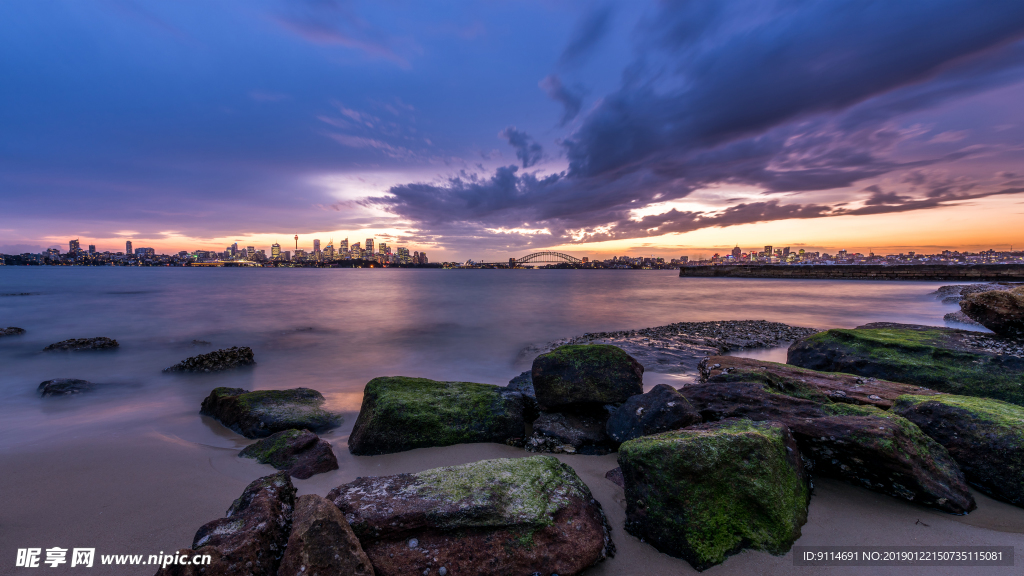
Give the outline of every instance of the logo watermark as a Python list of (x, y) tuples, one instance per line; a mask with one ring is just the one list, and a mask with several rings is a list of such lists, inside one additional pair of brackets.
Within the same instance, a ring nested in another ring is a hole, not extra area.
[[(97, 557), (95, 548), (71, 548), (69, 557), (67, 548), (54, 547), (50, 548), (18, 548), (15, 567), (30, 568), (48, 567), (55, 568), (66, 564), (72, 567), (92, 568)], [(143, 555), (121, 554), (99, 555), (99, 565), (144, 565), (166, 567), (174, 565), (210, 565), (213, 557), (203, 554), (182, 554), (178, 552), (166, 555), (162, 550), (159, 554)]]

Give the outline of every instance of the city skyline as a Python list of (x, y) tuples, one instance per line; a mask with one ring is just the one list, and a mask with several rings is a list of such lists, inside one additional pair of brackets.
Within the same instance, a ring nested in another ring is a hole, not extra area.
[(107, 251), (129, 241), (161, 251), (218, 250), (229, 244), (289, 246), (291, 238), (376, 238), (453, 260), (492, 258), (546, 249), (602, 256), (634, 252), (674, 258), (772, 242), (818, 251), (942, 252), (1024, 244), (1019, 220), (1024, 212), (1024, 109), (1024, 4), (1009, 2), (980, 6), (966, 0), (902, 3), (823, 2), (796, 5), (748, 0), (708, 3), (451, 3), (441, 7), (410, 3), (263, 1), (205, 5), (122, 2), (111, 5), (10, 3), (0, 6), (4, 121), (0, 253), (40, 252), (73, 237)]

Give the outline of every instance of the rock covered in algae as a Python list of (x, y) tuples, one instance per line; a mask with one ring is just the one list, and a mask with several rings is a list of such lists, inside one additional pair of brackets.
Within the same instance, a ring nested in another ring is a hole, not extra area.
[(561, 410), (574, 405), (620, 405), (632, 396), (643, 393), (642, 380), (644, 369), (640, 363), (618, 347), (604, 344), (572, 345), (561, 346), (548, 353), (540, 355), (534, 360), (531, 374), (537, 401), (542, 411)]
[(623, 475), (627, 509), (626, 530), (650, 543), (661, 552), (684, 559), (698, 570), (708, 569), (745, 548), (762, 550), (778, 555), (786, 553), (801, 533), (801, 526), (806, 523), (810, 489), (795, 441), (785, 425), (774, 422), (755, 422), (744, 419), (730, 419), (724, 421), (693, 426), (687, 429), (638, 438), (621, 445), (618, 459)]
[(216, 419), (229, 428), (249, 438), (261, 438), (287, 429), (307, 429), (318, 433), (339, 426), (342, 420), (340, 415), (325, 410), (321, 407), (326, 400), (318, 391), (302, 387), (293, 389), (250, 391), (238, 388), (217, 387), (202, 403), (200, 413)]
[(944, 446), (959, 464), (968, 482), (992, 497), (1024, 507), (1024, 408), (1001, 401), (952, 395), (941, 395), (932, 397), (902, 396), (897, 401), (892, 411), (917, 425), (925, 434)]
[(1000, 290), (975, 293), (966, 295), (959, 303), (963, 313), (972, 319), (999, 335), (1019, 339), (1024, 338), (1024, 285), (1010, 290)]
[(344, 516), (333, 503), (319, 495), (309, 494), (296, 499), (290, 534), (277, 576), (374, 576), (372, 565)]
[(366, 385), (360, 411), (349, 439), (349, 452), (359, 455), (384, 454), (425, 447), (446, 446), (463, 443), (488, 442), (502, 443), (511, 438), (521, 438), (525, 435), (524, 408), (524, 395), (497, 386), (465, 382), (442, 382), (422, 378), (400, 377), (383, 377), (373, 379)]
[(339, 469), (338, 462), (329, 442), (320, 438), (314, 433), (308, 430), (288, 429), (259, 440), (243, 449), (239, 454), (240, 457), (252, 458), (262, 463), (271, 465), (277, 469), (286, 471), (295, 478), (307, 479), (316, 474)]
[(361, 478), (332, 490), (327, 496), (344, 514), (366, 551), (378, 576), (445, 573), (490, 576), (537, 573), (567, 575), (577, 574), (613, 553), (610, 534), (601, 506), (572, 468), (547, 455), (524, 458), (487, 460), (459, 466), (438, 468), (414, 474)]

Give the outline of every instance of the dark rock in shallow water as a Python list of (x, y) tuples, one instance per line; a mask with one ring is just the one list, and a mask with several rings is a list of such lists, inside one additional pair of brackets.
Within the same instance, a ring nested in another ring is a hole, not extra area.
[(322, 432), (339, 426), (342, 421), (341, 415), (321, 409), (326, 400), (318, 391), (305, 388), (278, 390), (264, 390), (251, 392), (243, 389), (220, 387), (213, 390), (203, 402), (200, 413), (216, 419), (229, 428), (249, 438), (262, 438), (281, 431), (291, 429), (307, 429), (316, 432)]
[(93, 338), (88, 338), (70, 339), (52, 344), (43, 349), (45, 351), (73, 351), (110, 349), (119, 347), (119, 343), (115, 340), (105, 337), (97, 337)]
[(25, 333), (24, 329), (16, 327), (8, 327), (0, 329), (0, 337), (7, 336), (20, 335)]
[(999, 335), (1020, 339), (1024, 338), (1024, 286), (1008, 290), (983, 292), (967, 295), (959, 303), (964, 314)]
[[(605, 431), (608, 414), (604, 409), (598, 409), (590, 413), (561, 413), (557, 412), (543, 413), (533, 423), (534, 436), (525, 442), (528, 451), (545, 451), (586, 454), (591, 455), (607, 454), (614, 450), (615, 443), (610, 440)], [(544, 442), (545, 438), (555, 442)], [(573, 448), (569, 451), (568, 446)]]
[(605, 478), (615, 484), (621, 488), (625, 488), (624, 479), (621, 467), (617, 467), (605, 473)]
[(817, 334), (793, 344), (788, 351), (788, 363), (813, 370), (854, 374), (921, 386), (948, 393), (997, 399), (1024, 406), (1024, 358), (1016, 355), (987, 351), (977, 342), (988, 341), (987, 335), (956, 329), (886, 323), (873, 323), (854, 329), (835, 329)]
[(647, 393), (631, 397), (611, 415), (606, 424), (606, 433), (612, 441), (620, 443), (642, 436), (683, 428), (701, 422), (701, 417), (680, 392), (668, 385), (660, 384)]
[(262, 463), (271, 465), (277, 469), (286, 471), (295, 478), (307, 479), (316, 474), (339, 469), (338, 462), (330, 443), (307, 430), (292, 429), (276, 433), (249, 445), (239, 453), (240, 457), (252, 458)]
[(210, 342), (203, 340), (195, 339), (191, 342), (191, 346), (195, 347), (200, 346), (210, 346), (211, 344)]
[(278, 571), (277, 576), (373, 576), (372, 565), (344, 516), (332, 502), (318, 495), (311, 494), (301, 496), (296, 500), (290, 536)]
[(650, 543), (661, 552), (684, 559), (698, 570), (704, 570), (747, 548), (761, 550), (777, 555), (785, 554), (800, 535), (802, 525), (806, 523), (810, 489), (795, 442), (786, 426), (775, 422), (754, 422), (744, 419), (732, 419), (631, 440), (621, 445), (618, 458), (624, 480), (626, 503), (626, 530)]
[(366, 386), (360, 411), (348, 441), (350, 453), (358, 455), (370, 455), (390, 453), (425, 447), (446, 446), (463, 443), (486, 442), (503, 443), (512, 438), (521, 438), (525, 435), (524, 408), (524, 395), (493, 385), (464, 382), (443, 382), (420, 378), (400, 377), (373, 378)]
[(243, 366), (256, 365), (252, 349), (248, 347), (233, 347), (214, 351), (209, 353), (191, 357), (173, 366), (166, 368), (163, 372), (212, 372), (226, 370)]
[(531, 375), (539, 407), (543, 412), (579, 405), (617, 405), (623, 403), (631, 396), (642, 393), (642, 379), (644, 368), (633, 358), (617, 347), (608, 345), (568, 345), (539, 356), (534, 360)]
[(961, 514), (974, 509), (975, 503), (968, 490), (961, 470), (943, 447), (923, 434), (915, 425), (900, 417), (873, 407), (827, 402), (822, 403), (766, 390), (764, 383), (742, 382), (709, 382), (684, 388), (680, 391), (707, 421), (738, 417), (759, 421), (778, 421), (789, 427), (800, 446), (801, 452), (810, 461), (812, 473), (835, 477), (863, 487), (952, 513)]
[(961, 311), (949, 312), (943, 316), (943, 320), (948, 323), (957, 323), (972, 326), (983, 327), (982, 325), (969, 317)]
[(404, 576), (412, 574), (441, 574), (440, 568), (451, 575), (502, 576), (513, 574), (578, 574), (614, 552), (602, 508), (572, 468), (544, 455), (539, 457), (486, 460), (460, 466), (439, 468), (414, 474), (361, 478), (332, 490), (327, 496), (344, 514), (362, 544), (378, 576)]
[(959, 464), (968, 482), (992, 497), (1024, 507), (1024, 408), (995, 400), (949, 395), (942, 395), (933, 397), (905, 396), (898, 399), (892, 411), (917, 425), (923, 432), (944, 446)]
[(191, 549), (180, 550), (179, 554), (188, 556), (208, 554), (214, 559), (208, 566), (172, 565), (157, 571), (157, 576), (267, 576), (276, 576), (281, 556), (288, 541), (296, 490), (285, 472), (256, 479), (248, 485), (241, 496), (233, 502), (225, 517), (205, 524), (197, 531)]
[(54, 380), (45, 381), (40, 384), (37, 389), (41, 396), (45, 397), (48, 396), (71, 395), (89, 391), (95, 388), (94, 384), (88, 381), (77, 379), (52, 379)]

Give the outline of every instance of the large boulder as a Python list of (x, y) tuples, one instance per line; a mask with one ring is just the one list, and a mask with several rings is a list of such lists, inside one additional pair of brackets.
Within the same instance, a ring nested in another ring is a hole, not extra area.
[(962, 311), (966, 315), (999, 335), (1015, 338), (1024, 338), (1024, 286), (1009, 290), (988, 291), (966, 295), (959, 303)]
[(66, 379), (62, 378), (45, 381), (40, 384), (37, 389), (41, 396), (60, 396), (77, 394), (93, 390), (96, 386), (89, 381), (78, 379)]
[(941, 395), (932, 397), (902, 396), (897, 401), (892, 411), (917, 425), (924, 433), (944, 446), (959, 464), (969, 482), (983, 492), (1001, 500), (1024, 507), (1024, 408), (1000, 401), (952, 395)]
[(9, 327), (5, 328), (0, 328), (0, 337), (7, 336), (20, 335), (25, 333), (24, 329), (16, 327)]
[(248, 347), (232, 347), (188, 358), (173, 366), (164, 369), (163, 372), (216, 372), (256, 364), (252, 349)]
[(321, 409), (326, 400), (318, 391), (302, 387), (296, 389), (249, 391), (238, 388), (217, 387), (202, 403), (200, 413), (215, 418), (227, 427), (249, 438), (262, 438), (284, 430), (293, 429), (307, 429), (316, 432), (321, 432), (340, 426), (342, 419), (339, 414)]
[(787, 395), (771, 389), (761, 382), (710, 382), (683, 388), (682, 393), (707, 421), (739, 417), (759, 421), (778, 421), (789, 427), (814, 473), (838, 478), (869, 489), (956, 514), (966, 513), (975, 508), (961, 470), (943, 447), (923, 434), (916, 426), (899, 416), (868, 406), (816, 401)]
[(275, 576), (289, 536), (294, 503), (295, 489), (286, 473), (280, 472), (256, 480), (248, 485), (241, 496), (233, 502), (225, 517), (205, 524), (196, 533), (191, 549), (183, 549), (177, 553), (183, 556), (210, 555), (213, 563), (206, 566), (174, 564), (157, 570), (157, 576), (193, 576), (201, 574), (205, 576)]
[(801, 526), (806, 523), (810, 491), (796, 443), (785, 425), (773, 422), (754, 422), (744, 419), (731, 419), (720, 422), (698, 425), (687, 429), (638, 438), (621, 445), (618, 458), (624, 482), (626, 502), (626, 530), (650, 543), (661, 552), (684, 559), (698, 570), (707, 569), (745, 548), (763, 550), (776, 555), (785, 554), (801, 533)]
[(792, 396), (822, 402), (828, 401), (855, 404), (872, 405), (882, 409), (890, 409), (897, 397), (908, 394), (935, 395), (940, 393), (923, 387), (849, 374), (823, 372), (768, 361), (729, 356), (716, 356), (708, 359), (701, 366), (701, 382), (760, 382), (766, 384), (766, 389)]
[(1007, 354), (996, 354), (976, 347), (972, 342), (977, 333), (949, 328), (883, 323), (873, 323), (854, 329), (832, 329), (796, 342), (788, 350), (788, 363), (813, 370), (846, 373), (915, 385), (953, 394), (997, 399), (1024, 406), (1024, 358)]
[(119, 347), (119, 343), (115, 340), (105, 337), (96, 337), (92, 338), (85, 338), (71, 339), (51, 344), (44, 348), (44, 351), (74, 351), (110, 349)]
[(344, 516), (334, 504), (319, 495), (310, 494), (301, 496), (295, 501), (291, 532), (276, 576), (374, 576), (372, 565)]
[(361, 478), (332, 490), (327, 497), (341, 510), (365, 549), (378, 576), (405, 576), (411, 574), (441, 574), (485, 576), (543, 574), (575, 575), (612, 554), (613, 548), (603, 511), (588, 488), (570, 467), (547, 455), (527, 458), (487, 460), (459, 466), (439, 468), (413, 474)]
[(511, 438), (521, 438), (525, 435), (524, 398), (522, 394), (491, 385), (465, 382), (442, 382), (422, 378), (400, 377), (382, 377), (373, 379), (366, 385), (360, 411), (349, 439), (349, 452), (358, 455), (371, 455), (391, 453), (425, 447), (446, 446), (463, 443), (486, 442), (502, 443)]
[(534, 360), (531, 374), (538, 404), (542, 411), (551, 411), (577, 405), (619, 405), (632, 396), (643, 393), (642, 380), (644, 369), (642, 365), (617, 346), (595, 344), (591, 345), (571, 345), (561, 346), (548, 353), (540, 355)]
[(240, 457), (253, 458), (261, 463), (268, 464), (279, 470), (285, 470), (292, 478), (307, 479), (313, 475), (339, 469), (338, 462), (329, 442), (320, 438), (314, 433), (308, 430), (290, 429), (273, 434), (246, 447), (239, 453)]
[(624, 404), (611, 414), (606, 424), (606, 433), (612, 441), (620, 443), (640, 437), (686, 427), (701, 422), (701, 417), (680, 392), (668, 385), (660, 384), (647, 393), (630, 397)]

